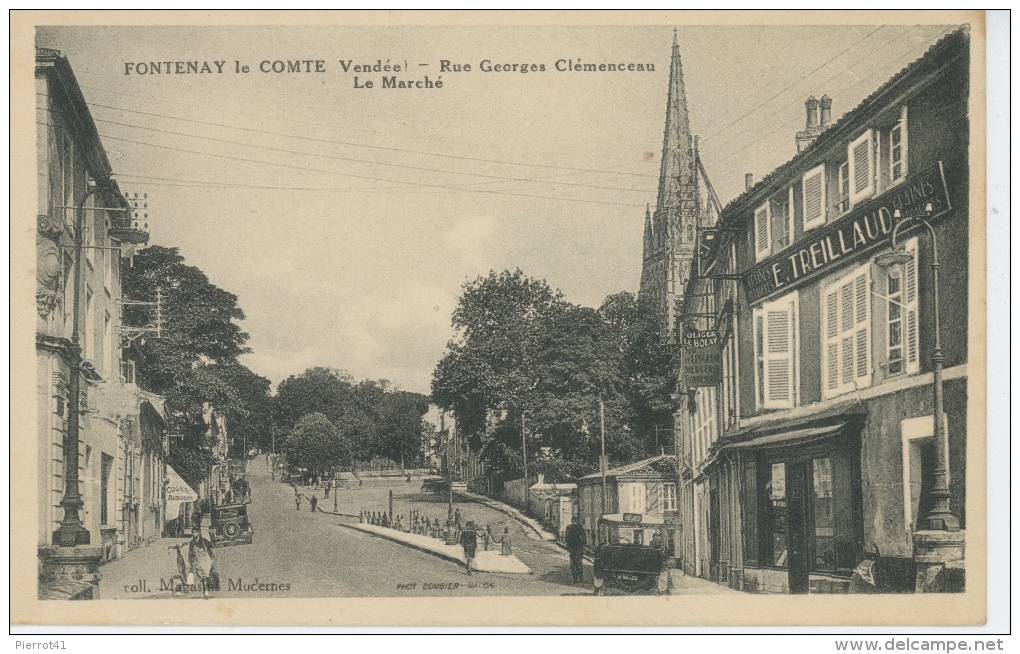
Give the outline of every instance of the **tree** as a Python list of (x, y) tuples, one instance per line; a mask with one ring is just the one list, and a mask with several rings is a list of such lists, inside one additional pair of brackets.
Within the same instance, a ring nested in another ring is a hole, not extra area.
[[(250, 351), (246, 344), (248, 336), (236, 322), (245, 319), (235, 295), (215, 286), (200, 269), (186, 264), (176, 248), (150, 246), (139, 251), (130, 263), (125, 260), (121, 273), (125, 300), (139, 302), (155, 302), (159, 293), (163, 297), (160, 308), (161, 330), (159, 334), (145, 333), (131, 344), (138, 386), (166, 398), (171, 430), (184, 436), (172, 441), (169, 460), (186, 481), (196, 484), (205, 477), (212, 459), (210, 450), (215, 443), (208, 437), (204, 416), (206, 404), (229, 416), (244, 433), (249, 432), (256, 438), (262, 416), (268, 411), (268, 381), (256, 375), (238, 362), (237, 357)], [(129, 327), (152, 327), (156, 315), (153, 306), (125, 304), (124, 324)]]
[[(274, 400), (274, 420), (279, 433), (291, 432), (305, 416), (315, 413), (323, 414), (343, 437), (348, 449), (348, 458), (352, 460), (367, 460), (375, 456), (382, 456), (399, 462), (402, 454), (407, 459), (414, 459), (420, 448), (420, 421), (428, 407), (428, 399), (419, 394), (391, 390), (387, 382), (367, 380), (357, 382), (344, 371), (321, 367), (313, 367), (280, 383)], [(288, 433), (288, 441), (294, 434)]]
[(523, 470), (522, 420), (531, 469), (562, 480), (597, 468), (601, 445), (601, 425), (604, 414), (606, 453), (613, 462), (630, 462), (652, 453), (654, 425), (670, 424), (671, 416), (670, 393), (673, 387), (670, 355), (658, 341), (658, 316), (628, 292), (609, 296), (598, 310), (571, 304), (544, 282), (527, 278), (520, 270), (481, 277), (466, 285), (452, 320), (459, 337), (451, 341), (433, 376), (433, 401), (457, 414), (458, 427), (470, 435), (469, 442), (495, 472), (520, 474)]
[(325, 472), (348, 461), (350, 454), (350, 443), (345, 439), (346, 434), (336, 428), (323, 413), (314, 412), (305, 415), (297, 423), (287, 441), (286, 452), (289, 463), (316, 473)]
[(459, 427), (471, 436), (473, 446), (477, 448), (486, 427), (487, 411), (494, 408), (517, 405), (535, 385), (534, 356), (543, 318), (563, 301), (561, 292), (553, 290), (544, 280), (531, 279), (519, 269), (515, 271), (490, 272), (488, 276), (466, 283), (452, 318), (452, 325), (459, 335), (448, 344), (448, 350), (433, 373), (432, 398), (438, 405), (456, 412)]

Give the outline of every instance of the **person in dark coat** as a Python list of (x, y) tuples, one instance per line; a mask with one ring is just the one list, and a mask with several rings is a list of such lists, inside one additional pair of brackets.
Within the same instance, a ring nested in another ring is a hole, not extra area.
[(311, 512), (315, 512), (317, 507), (318, 501), (318, 500), (317, 496), (313, 494), (310, 499), (310, 508)]
[(568, 525), (565, 532), (565, 539), (569, 555), (571, 572), (574, 582), (579, 582), (583, 581), (583, 556), (586, 543), (586, 535), (583, 529), (579, 523), (579, 518), (575, 515), (572, 520), (572, 524)]
[(472, 563), (477, 551), (477, 535), (473, 521), (468, 521), (461, 533), (460, 538), (460, 543), (464, 551), (467, 574), (472, 575)]

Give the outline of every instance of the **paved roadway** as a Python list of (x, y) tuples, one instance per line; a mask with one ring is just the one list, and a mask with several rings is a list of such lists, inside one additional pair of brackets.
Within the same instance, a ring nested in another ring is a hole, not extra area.
[[(464, 521), (473, 520), (482, 525), (492, 524), (494, 533), (510, 526), (514, 553), (534, 571), (531, 575), (480, 573), (468, 577), (461, 567), (423, 552), (338, 525), (351, 519), (310, 511), (306, 500), (300, 512), (295, 509), (292, 487), (269, 479), (264, 457), (259, 457), (248, 464), (253, 500), (248, 512), (256, 533), (253, 545), (215, 549), (222, 586), (216, 597), (314, 597), (519, 595), (523, 596), (591, 594), (590, 569), (586, 571), (587, 584), (576, 584), (571, 581), (566, 554), (555, 545), (528, 538), (520, 525), (499, 512), (474, 502), (457, 502)], [(171, 577), (176, 571), (175, 559), (165, 547), (183, 540), (166, 538), (128, 553), (126, 557), (103, 566), (102, 598), (170, 598), (170, 591), (162, 589), (160, 580)], [(419, 492), (420, 482), (414, 478), (410, 484), (398, 479), (389, 486), (367, 481), (364, 487), (341, 490), (337, 505), (341, 513), (357, 514), (359, 510), (385, 510), (390, 489), (394, 490), (396, 512), (406, 514), (412, 507), (433, 517), (446, 518), (446, 499)], [(332, 512), (333, 498), (325, 499), (319, 490), (320, 508)], [(316, 492), (307, 487), (306, 495)]]

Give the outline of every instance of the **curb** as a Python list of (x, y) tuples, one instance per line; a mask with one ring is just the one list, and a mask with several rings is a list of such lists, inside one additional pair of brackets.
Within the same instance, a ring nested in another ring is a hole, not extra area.
[(556, 542), (555, 536), (533, 524), (533, 520), (524, 515), (516, 508), (508, 508), (501, 503), (497, 503), (488, 499), (483, 499), (462, 493), (458, 491), (454, 491), (455, 494), (468, 500), (482, 504), (500, 512), (517, 521), (532, 531), (538, 536), (540, 540), (548, 542)]
[(355, 526), (344, 523), (338, 523), (338, 525), (361, 533), (382, 538), (424, 553), (429, 554), (448, 561), (454, 563), (463, 568), (465, 563), (457, 558), (441, 552), (433, 551), (388, 535), (361, 529)]
[[(362, 529), (355, 525), (342, 523), (338, 523), (338, 525), (361, 533), (379, 537), (401, 545), (445, 560), (455, 564), (463, 569), (466, 563), (459, 558), (455, 557), (443, 552), (432, 550), (387, 534)], [(474, 571), (483, 574), (526, 574), (531, 575), (535, 573), (529, 567), (525, 566), (528, 570), (528, 573), (519, 572), (497, 571), (490, 571), (477, 569)]]

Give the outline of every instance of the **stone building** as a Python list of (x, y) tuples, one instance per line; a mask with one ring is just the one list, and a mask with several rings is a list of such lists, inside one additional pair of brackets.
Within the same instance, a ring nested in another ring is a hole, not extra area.
[[(135, 215), (133, 206), (120, 191), (87, 104), (68, 61), (57, 51), (39, 48), (36, 53), (37, 143), (37, 230), (36, 337), (38, 441), (38, 541), (40, 549), (41, 594), (47, 584), (61, 583), (61, 562), (70, 559), (93, 562), (114, 559), (136, 545), (159, 534), (158, 516), (164, 481), (165, 427), (158, 398), (140, 393), (129, 378), (131, 363), (122, 359), (121, 280), (122, 251), (147, 241), (147, 216)], [(62, 533), (71, 535), (61, 540), (55, 532), (62, 526), (68, 506), (81, 519)], [(72, 473), (68, 471), (66, 453), (78, 450)], [(83, 595), (96, 594), (93, 589), (82, 589)]]
[(719, 383), (684, 386), (686, 402), (678, 410), (684, 490), (682, 559), (688, 573), (756, 592), (846, 592), (855, 566), (879, 553), (876, 589), (888, 592), (959, 590), (963, 587), (968, 395), (969, 37), (962, 29), (947, 36), (835, 122), (830, 121), (831, 100), (808, 98), (806, 129), (795, 136), (797, 155), (726, 205), (715, 228), (700, 230), (698, 268), (686, 288), (681, 323), (694, 333), (713, 333), (719, 340)]

